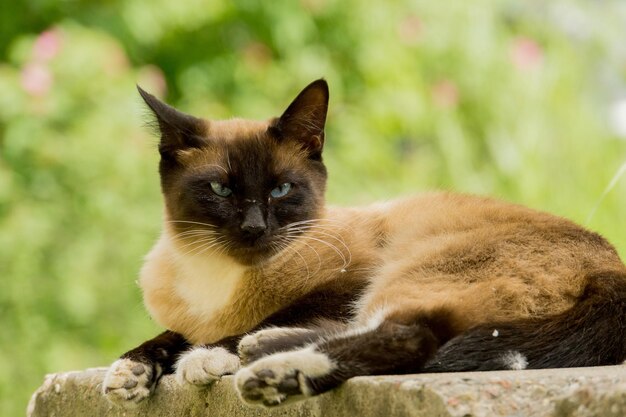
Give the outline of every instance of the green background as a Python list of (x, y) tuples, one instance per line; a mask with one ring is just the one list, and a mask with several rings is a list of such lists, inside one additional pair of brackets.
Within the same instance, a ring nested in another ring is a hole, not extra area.
[(162, 208), (158, 186), (156, 140), (145, 127), (145, 111), (133, 86), (137, 83), (185, 111), (210, 118), (266, 118), (280, 114), (295, 95), (311, 81), (324, 75), (331, 87), (331, 100), (325, 156), (330, 171), (329, 200), (336, 204), (357, 204), (436, 188), (491, 195), (569, 217), (605, 235), (626, 255), (626, 178), (612, 182), (626, 160), (626, 29), (626, 3), (618, 1), (432, 1), (280, 0), (263, 2), (248, 0), (27, 0), (3, 3), (0, 12), (0, 416), (23, 415), (29, 395), (42, 381), (45, 373), (105, 365), (158, 331), (145, 312), (135, 282), (143, 257), (159, 233)]

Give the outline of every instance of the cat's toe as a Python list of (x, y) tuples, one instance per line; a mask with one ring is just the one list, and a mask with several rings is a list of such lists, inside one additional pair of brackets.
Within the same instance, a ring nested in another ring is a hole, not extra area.
[(158, 377), (156, 369), (151, 365), (129, 359), (119, 359), (112, 364), (107, 372), (103, 382), (103, 393), (108, 400), (112, 403), (125, 408), (131, 408), (135, 407), (142, 401), (150, 396), (154, 389), (156, 379)]
[(261, 359), (247, 367), (240, 370), (235, 377), (235, 385), (243, 401), (250, 405), (258, 405), (270, 407), (297, 401), (316, 394), (310, 383), (311, 378), (327, 375), (332, 371), (333, 365), (326, 355), (309, 348), (299, 350), (274, 354)]
[(286, 328), (277, 327), (260, 330), (245, 336), (240, 340), (238, 347), (238, 353), (241, 360), (242, 364), (249, 364), (269, 354), (282, 350), (288, 349), (293, 342), (291, 339), (294, 338), (296, 343), (302, 335), (311, 333), (310, 330), (299, 328)]
[(181, 356), (176, 365), (176, 378), (180, 384), (190, 384), (198, 386), (203, 386), (208, 385), (218, 380), (224, 375), (235, 373), (239, 369), (240, 363), (239, 358), (225, 349), (220, 347), (215, 348), (195, 348)]
[(285, 373), (278, 376), (270, 369), (263, 369), (253, 370), (245, 368), (238, 373), (236, 379), (237, 388), (243, 400), (250, 405), (260, 405), (268, 407), (276, 406), (286, 402), (289, 398), (294, 399), (303, 395), (299, 378), (300, 372), (297, 370), (289, 370)]
[(238, 353), (240, 358), (243, 363), (247, 363), (252, 361), (251, 359), (255, 357), (258, 353), (261, 345), (262, 333), (264, 331), (259, 331), (254, 333), (244, 336), (240, 341), (238, 345)]
[(248, 364), (264, 356), (265, 352), (263, 346), (267, 341), (284, 334), (283, 329), (274, 328), (257, 331), (257, 332), (244, 336), (240, 341), (238, 345), (238, 354), (243, 364)]

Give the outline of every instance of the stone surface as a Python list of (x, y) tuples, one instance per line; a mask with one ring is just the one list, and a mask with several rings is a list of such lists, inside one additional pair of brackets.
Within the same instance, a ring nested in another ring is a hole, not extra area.
[(436, 417), (443, 416), (466, 417), (518, 416), (585, 417), (589, 416), (608, 417), (626, 417), (626, 365), (609, 367), (467, 373), (431, 374), (400, 376), (362, 377), (352, 379), (336, 390), (303, 402), (269, 410), (248, 407), (240, 402), (233, 387), (232, 377), (226, 377), (210, 387), (200, 390), (190, 386), (181, 386), (170, 375), (162, 379), (153, 397), (133, 410), (123, 410), (112, 405), (100, 394), (105, 368), (48, 375), (43, 385), (33, 394), (28, 411), (28, 417), (94, 416), (207, 417), (319, 416), (332, 417), (404, 416)]

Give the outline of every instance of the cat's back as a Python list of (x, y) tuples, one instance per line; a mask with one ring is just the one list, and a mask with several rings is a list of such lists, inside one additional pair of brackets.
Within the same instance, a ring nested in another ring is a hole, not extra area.
[(547, 239), (550, 234), (559, 233), (583, 241), (589, 241), (599, 245), (611, 246), (597, 234), (587, 230), (571, 221), (555, 215), (493, 198), (481, 196), (448, 192), (427, 192), (418, 195), (375, 204), (365, 208), (362, 213), (384, 219), (388, 235), (397, 236), (399, 240), (406, 238), (411, 240), (448, 235), (473, 233), (483, 230), (494, 232), (523, 229), (532, 230), (539, 235), (544, 234)]
[(606, 268), (621, 269), (623, 265), (613, 247), (601, 236), (561, 217), (492, 198), (446, 192), (428, 192), (423, 194), (375, 204), (340, 214), (369, 234), (369, 240), (383, 252), (382, 260), (385, 264), (400, 259), (403, 263), (428, 262), (434, 259), (447, 260), (457, 258), (465, 254), (475, 254), (479, 258), (489, 253), (498, 253), (498, 257), (512, 259), (522, 263), (527, 262), (543, 266), (547, 264), (558, 263), (576, 268), (583, 264), (588, 268), (602, 269)]
[(364, 208), (361, 215), (378, 219), (377, 224), (380, 230), (371, 224), (371, 239), (385, 242), (380, 247), (379, 268), (373, 277), (372, 287), (362, 301), (364, 318), (396, 299), (393, 305), (410, 305), (412, 309), (431, 310), (444, 307), (456, 312), (459, 317), (467, 317), (462, 326), (471, 326), (495, 318), (525, 317), (559, 313), (566, 310), (582, 292), (588, 275), (602, 271), (624, 271), (625, 267), (613, 247), (599, 235), (560, 217), (490, 198), (443, 192), (438, 192), (377, 204)]
[(433, 191), (372, 205), (373, 210), (380, 211), (388, 220), (391, 227), (395, 226), (402, 230), (419, 231), (425, 235), (454, 232), (487, 226), (492, 227), (499, 224), (534, 221), (546, 221), (569, 222), (556, 216), (534, 210), (524, 206), (511, 203), (489, 197), (441, 191)]

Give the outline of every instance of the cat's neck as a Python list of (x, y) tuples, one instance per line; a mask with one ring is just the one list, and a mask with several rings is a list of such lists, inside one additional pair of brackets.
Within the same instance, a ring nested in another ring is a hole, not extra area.
[(178, 277), (187, 281), (191, 280), (201, 282), (209, 281), (206, 277), (211, 277), (210, 281), (213, 282), (217, 281), (229, 286), (238, 281), (252, 268), (243, 265), (232, 257), (222, 251), (220, 246), (213, 246), (215, 243), (200, 243), (192, 242), (177, 238), (176, 234), (166, 223), (164, 230), (164, 238), (168, 241), (170, 248), (172, 261), (176, 264), (176, 268), (179, 272)]
[(195, 342), (202, 340), (199, 336), (193, 336), (199, 323), (212, 320), (222, 309), (231, 304), (234, 296), (248, 274), (249, 268), (235, 261), (232, 257), (215, 251), (203, 253), (195, 253), (196, 249), (190, 249), (187, 242), (178, 239), (170, 226), (166, 223), (161, 237), (148, 256), (142, 270), (140, 282), (144, 293), (144, 300), (152, 316), (163, 326), (187, 335)]

